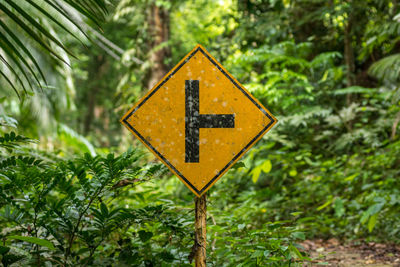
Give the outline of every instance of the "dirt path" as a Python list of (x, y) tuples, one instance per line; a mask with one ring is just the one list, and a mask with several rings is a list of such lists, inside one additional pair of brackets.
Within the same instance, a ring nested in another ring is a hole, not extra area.
[(370, 267), (386, 267), (393, 266), (400, 267), (400, 246), (396, 245), (375, 243), (372, 242), (368, 243), (361, 241), (346, 244), (342, 244), (336, 239), (333, 238), (328, 240), (307, 240), (302, 243), (301, 244), (313, 260), (312, 262), (305, 264), (305, 266), (332, 266), (355, 267), (369, 266)]

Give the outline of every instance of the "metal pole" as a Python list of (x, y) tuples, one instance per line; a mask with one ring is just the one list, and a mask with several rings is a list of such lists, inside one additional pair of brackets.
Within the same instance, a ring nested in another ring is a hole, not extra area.
[(206, 213), (207, 209), (206, 200), (206, 194), (204, 194), (200, 197), (195, 197), (195, 267), (206, 267), (206, 220), (207, 216)]

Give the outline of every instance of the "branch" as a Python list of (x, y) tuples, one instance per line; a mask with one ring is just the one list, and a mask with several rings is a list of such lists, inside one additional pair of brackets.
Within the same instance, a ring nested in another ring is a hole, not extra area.
[(397, 127), (400, 121), (400, 110), (397, 114), (392, 127), (391, 140), (394, 140), (396, 135)]

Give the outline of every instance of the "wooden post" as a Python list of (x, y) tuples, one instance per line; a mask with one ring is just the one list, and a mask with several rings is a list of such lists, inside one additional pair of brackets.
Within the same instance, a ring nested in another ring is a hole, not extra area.
[(195, 245), (194, 243), (195, 251), (195, 267), (206, 267), (206, 220), (207, 216), (206, 213), (207, 209), (206, 200), (206, 194), (204, 194), (200, 197), (195, 197)]

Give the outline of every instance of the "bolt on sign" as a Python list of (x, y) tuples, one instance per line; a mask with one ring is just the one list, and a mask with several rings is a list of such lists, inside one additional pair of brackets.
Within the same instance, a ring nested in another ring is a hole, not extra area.
[(151, 151), (197, 196), (201, 196), (231, 167), (267, 132), (277, 123), (276, 118), (258, 101), (213, 57), (200, 45), (198, 45), (187, 55), (151, 90), (133, 107), (122, 117), (121, 122)]

